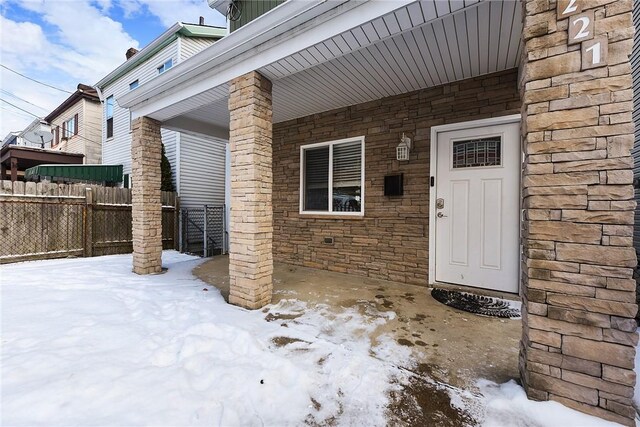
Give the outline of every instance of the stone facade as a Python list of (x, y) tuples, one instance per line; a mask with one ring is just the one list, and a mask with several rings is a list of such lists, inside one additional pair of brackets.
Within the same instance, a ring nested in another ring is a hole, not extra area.
[(257, 72), (252, 72), (231, 81), (229, 98), (230, 123), (231, 179), (230, 248), (229, 262), (230, 288), (229, 302), (250, 309), (259, 308), (271, 302), (273, 264), (272, 249), (273, 229), (272, 206), (272, 113), (271, 82)]
[[(274, 257), (279, 261), (305, 266), (426, 286), (428, 278), (428, 248), (430, 141), (431, 126), (519, 113), (521, 104), (517, 87), (517, 69), (502, 72), (322, 113), (274, 125)], [(365, 217), (317, 216), (299, 213), (300, 169), (300, 145), (365, 135)], [(384, 197), (384, 175), (404, 174), (404, 195), (399, 197)], [(409, 162), (397, 162), (395, 151), (403, 132), (414, 141)], [(324, 237), (334, 237), (334, 244), (324, 244)]]
[(133, 251), (133, 271), (138, 274), (160, 273), (162, 269), (161, 257), (162, 253), (162, 232), (161, 175), (161, 146), (160, 125), (158, 121), (145, 117), (136, 119), (132, 123), (132, 214)]
[(525, 218), (523, 226), (523, 334), (520, 365), (522, 379), (529, 396), (540, 400), (552, 399), (578, 410), (627, 425), (634, 425), (635, 410), (632, 405), (635, 384), (634, 359), (637, 341), (636, 326), (635, 281), (631, 278), (637, 258), (632, 245), (634, 210), (631, 149), (633, 144), (631, 69), (628, 57), (633, 45), (632, 0), (615, 1), (599, 0), (581, 2), (585, 12), (594, 12), (595, 36), (608, 37), (608, 66), (582, 70), (580, 44), (568, 44), (568, 19), (557, 20), (556, 1), (530, 0), (523, 3), (525, 17), (523, 39), (525, 46), (521, 72), (523, 135), (526, 156), (523, 183)]

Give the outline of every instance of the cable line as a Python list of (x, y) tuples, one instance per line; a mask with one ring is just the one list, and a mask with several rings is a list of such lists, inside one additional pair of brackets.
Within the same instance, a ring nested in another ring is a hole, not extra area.
[(74, 93), (51, 85), (37, 80), (25, 75), (6, 66), (0, 63), (0, 67), (4, 68), (22, 77), (37, 83), (48, 87), (60, 91), (70, 94)]
[(41, 119), (43, 118), (33, 113), (7, 101), (4, 99), (0, 98), (0, 101), (4, 102), (9, 105), (28, 114), (33, 115), (31, 116)]
[(6, 90), (2, 89), (0, 89), (0, 92), (4, 92), (4, 93), (21, 101), (31, 105), (38, 108), (45, 110), (48, 110), (43, 107), (37, 105), (31, 102), (12, 93)]

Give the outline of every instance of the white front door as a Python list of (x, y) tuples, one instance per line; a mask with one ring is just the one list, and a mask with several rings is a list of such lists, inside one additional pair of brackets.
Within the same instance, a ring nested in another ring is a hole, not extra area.
[(437, 281), (516, 293), (519, 285), (519, 247), (520, 151), (519, 122), (441, 132), (437, 134), (436, 196), (436, 246), (435, 277)]

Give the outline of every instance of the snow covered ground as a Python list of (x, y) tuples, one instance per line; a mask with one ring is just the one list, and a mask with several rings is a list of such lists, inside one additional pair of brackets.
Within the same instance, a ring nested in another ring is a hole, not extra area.
[[(295, 299), (284, 300), (261, 311), (248, 311), (226, 304), (217, 290), (192, 277), (191, 270), (202, 260), (168, 250), (162, 255), (167, 274), (140, 277), (131, 272), (131, 255), (29, 262), (0, 266), (0, 297), (2, 341), (0, 365), (2, 426), (62, 425), (85, 426), (127, 425), (182, 426), (190, 425), (263, 426), (314, 424), (374, 426), (387, 424), (389, 396), (392, 391), (401, 393), (413, 367), (409, 350), (387, 335), (372, 342), (370, 333), (396, 314), (392, 312), (363, 313), (353, 309), (332, 310), (322, 305), (310, 307)], [(521, 388), (513, 382), (499, 385), (484, 381), (479, 384), (481, 394), (439, 385), (450, 394), (452, 404), (486, 426), (596, 426), (612, 425), (551, 402), (539, 403), (528, 401)]]

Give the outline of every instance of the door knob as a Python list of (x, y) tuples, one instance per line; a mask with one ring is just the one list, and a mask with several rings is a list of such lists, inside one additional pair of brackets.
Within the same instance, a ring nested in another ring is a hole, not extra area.
[(437, 215), (438, 218), (448, 217), (441, 212), (438, 212)]

